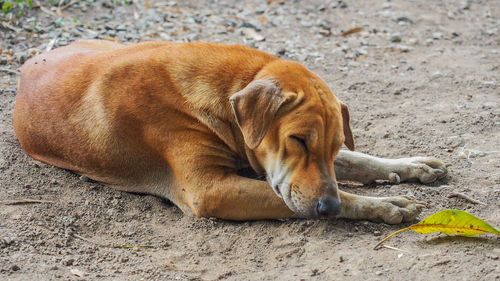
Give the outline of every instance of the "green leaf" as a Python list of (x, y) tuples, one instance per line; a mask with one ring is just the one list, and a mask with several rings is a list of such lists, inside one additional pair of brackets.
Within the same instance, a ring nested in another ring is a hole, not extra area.
[(410, 227), (413, 231), (424, 234), (439, 232), (449, 235), (450, 234), (457, 234), (465, 236), (473, 236), (488, 232), (500, 235), (500, 231), (486, 222), (466, 212), (458, 210), (445, 210), (439, 212), (424, 219), (417, 224)]
[(406, 228), (401, 229), (391, 234), (379, 242), (373, 249), (376, 249), (384, 242), (393, 236), (399, 233), (410, 229), (418, 233), (425, 234), (439, 232), (449, 235), (452, 234), (456, 234), (464, 236), (474, 236), (487, 232), (500, 235), (500, 231), (486, 222), (478, 218), (473, 215), (463, 211), (450, 209), (448, 210), (443, 210), (424, 219), (417, 224), (412, 225)]

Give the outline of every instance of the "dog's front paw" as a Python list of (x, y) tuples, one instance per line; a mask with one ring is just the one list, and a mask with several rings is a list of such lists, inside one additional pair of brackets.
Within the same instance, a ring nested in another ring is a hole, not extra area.
[(399, 183), (405, 181), (419, 181), (424, 184), (433, 182), (443, 177), (447, 174), (447, 169), (444, 163), (437, 159), (430, 157), (414, 157), (410, 158), (395, 159), (391, 166), (391, 170), (389, 174), (389, 181), (395, 183)]
[(416, 201), (414, 198), (407, 196), (398, 196), (392, 197), (380, 198), (380, 206), (377, 207), (377, 210), (379, 218), (388, 224), (397, 224), (403, 222), (407, 222), (415, 220), (418, 215), (420, 214), (422, 209), (426, 206), (425, 202)]

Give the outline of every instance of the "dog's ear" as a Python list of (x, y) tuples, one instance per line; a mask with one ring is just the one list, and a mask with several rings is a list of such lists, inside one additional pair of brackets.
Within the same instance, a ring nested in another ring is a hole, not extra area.
[(347, 105), (341, 102), (340, 104), (341, 106), (341, 110), (343, 121), (343, 128), (345, 139), (344, 143), (349, 149), (349, 150), (353, 151), (355, 150), (355, 146), (353, 137), (352, 132), (350, 127), (350, 123), (349, 119), (350, 119)]
[(242, 90), (236, 93), (229, 98), (236, 121), (243, 135), (245, 143), (250, 149), (254, 149), (260, 144), (271, 124), (279, 108), (287, 100), (278, 84), (270, 79), (254, 80)]

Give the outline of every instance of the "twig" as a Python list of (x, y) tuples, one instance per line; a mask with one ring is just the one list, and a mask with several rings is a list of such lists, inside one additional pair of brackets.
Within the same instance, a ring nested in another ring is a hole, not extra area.
[(60, 33), (57, 33), (54, 38), (50, 40), (46, 47), (45, 51), (47, 52), (51, 50), (56, 42), (60, 35)]
[(52, 204), (56, 202), (52, 201), (43, 200), (31, 199), (22, 199), (20, 200), (4, 201), (0, 202), (5, 205), (16, 205), (27, 204), (44, 203), (48, 203)]
[(454, 192), (451, 193), (447, 195), (448, 198), (456, 197), (464, 199), (474, 204), (476, 204), (487, 205), (487, 204), (478, 200), (472, 198), (462, 193)]
[(380, 247), (386, 248), (392, 250), (398, 251), (406, 253), (411, 254), (411, 252), (397, 248), (391, 246), (383, 245), (383, 243)]
[(50, 15), (55, 16), (59, 16), (58, 14), (53, 12), (49, 9), (46, 8), (42, 6), (40, 2), (38, 0), (34, 0), (34, 2), (40, 9), (42, 11)]
[(351, 29), (350, 29), (344, 32), (342, 32), (341, 36), (345, 37), (351, 35), (355, 33), (357, 33), (363, 30), (363, 27), (356, 27)]
[(77, 238), (96, 245), (101, 247), (112, 248), (154, 248), (154, 246), (150, 245), (110, 245), (102, 244), (84, 237), (80, 235), (76, 234), (73, 233), (72, 235)]
[(4, 27), (9, 29), (17, 33), (18, 33), (22, 30), (20, 29), (19, 29), (5, 22), (0, 22), (0, 24)]
[(0, 68), (0, 72), (5, 72), (18, 75), (19, 73), (20, 75), (20, 72), (16, 70), (13, 70), (4, 68)]

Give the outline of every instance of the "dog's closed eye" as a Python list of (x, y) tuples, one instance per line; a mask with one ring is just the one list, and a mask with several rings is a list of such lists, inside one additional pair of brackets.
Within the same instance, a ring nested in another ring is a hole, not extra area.
[(298, 136), (292, 135), (289, 137), (295, 142), (300, 145), (307, 151), (307, 144), (304, 138)]

